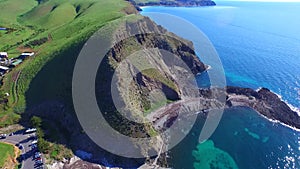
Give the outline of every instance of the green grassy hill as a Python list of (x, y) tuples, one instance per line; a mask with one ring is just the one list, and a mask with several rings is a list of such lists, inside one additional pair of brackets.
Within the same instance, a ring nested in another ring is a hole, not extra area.
[[(130, 11), (134, 12), (129, 3), (123, 0), (116, 0), (112, 1), (102, 0), (70, 0), (66, 1), (58, 0), (49, 0), (39, 3), (35, 0), (0, 0), (0, 27), (5, 27), (10, 29), (7, 31), (0, 31), (0, 41), (5, 43), (0, 43), (0, 51), (7, 51), (10, 57), (15, 57), (24, 51), (33, 51), (37, 53), (34, 57), (28, 59), (8, 74), (3, 79), (3, 84), (1, 87), (2, 92), (7, 92), (11, 95), (8, 98), (9, 102), (4, 105), (0, 105), (0, 127), (15, 123), (20, 119), (20, 114), (23, 113), (30, 103), (34, 104), (44, 98), (48, 99), (64, 92), (57, 88), (56, 86), (66, 85), (65, 80), (70, 78), (70, 74), (64, 74), (59, 72), (71, 69), (79, 51), (77, 50), (88, 38), (92, 34), (107, 22), (123, 17)], [(47, 73), (42, 77), (40, 76), (34, 84), (32, 81), (40, 71), (47, 69), (45, 66), (49, 61), (55, 65), (48, 69), (55, 69)], [(25, 97), (26, 93), (31, 88), (30, 85), (37, 88), (35, 97), (31, 98)], [(55, 58), (61, 58), (63, 57), (68, 59), (56, 59), (59, 61), (63, 60), (64, 64), (51, 62)], [(52, 85), (46, 86), (45, 82)], [(45, 90), (38, 90), (45, 88)]]

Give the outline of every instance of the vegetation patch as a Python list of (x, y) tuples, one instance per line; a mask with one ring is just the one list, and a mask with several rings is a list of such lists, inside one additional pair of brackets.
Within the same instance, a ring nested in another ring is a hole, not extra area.
[[(28, 49), (35, 52), (36, 56), (25, 60), (22, 64), (15, 68), (2, 79), (3, 84), (1, 86), (2, 91), (10, 94), (8, 101), (4, 106), (0, 104), (0, 128), (18, 122), (20, 116), (29, 106), (34, 101), (42, 102), (51, 98), (59, 96), (63, 97), (61, 91), (66, 91), (65, 88), (71, 88), (71, 83), (67, 84), (65, 80), (59, 79), (71, 79), (66, 77), (72, 77), (71, 71), (63, 75), (57, 71), (71, 70), (78, 54), (78, 48), (96, 31), (105, 24), (116, 19), (126, 16), (122, 11), (129, 3), (122, 0), (111, 1), (103, 0), (71, 0), (67, 1), (55, 0), (42, 1), (30, 0), (1, 0), (0, 3), (1, 12), (0, 17), (0, 26), (14, 31), (0, 31), (0, 41), (6, 42), (0, 44), (0, 50), (8, 53), (10, 58), (19, 56), (21, 52)], [(56, 57), (64, 57), (58, 61), (64, 60), (65, 64), (59, 62), (52, 67), (54, 74), (50, 71), (45, 77), (36, 79), (41, 81), (35, 82), (39, 87), (35, 88), (31, 87), (34, 93), (39, 93), (29, 99), (26, 95), (33, 80), (40, 72), (45, 65)], [(40, 84), (43, 84), (43, 95), (40, 94)], [(46, 81), (53, 82), (55, 85), (43, 83)], [(72, 51), (76, 47), (76, 52)]]
[(0, 143), (0, 168), (4, 167), (5, 164), (8, 160), (13, 159), (14, 159), (15, 154), (14, 153), (14, 146), (13, 146), (9, 144), (4, 143)]
[(175, 91), (177, 91), (178, 90), (175, 83), (174, 82), (163, 75), (158, 70), (154, 68), (151, 68), (143, 70), (140, 72), (145, 76), (158, 81), (162, 83)]

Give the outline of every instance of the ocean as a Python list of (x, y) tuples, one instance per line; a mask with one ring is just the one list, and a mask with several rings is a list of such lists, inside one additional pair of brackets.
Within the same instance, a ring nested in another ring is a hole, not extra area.
[[(157, 23), (180, 36), (193, 41), (197, 50), (199, 50), (197, 43), (197, 35), (177, 27), (185, 27), (171, 20), (167, 20), (152, 14), (156, 12), (170, 14), (184, 19), (191, 23), (204, 33), (210, 40), (218, 53), (225, 72), (227, 85), (254, 88), (266, 87), (279, 95), (294, 108), (300, 109), (300, 3), (264, 2), (257, 2), (217, 1), (217, 7), (195, 7), (191, 8), (179, 7), (147, 7), (143, 9), (142, 15), (148, 16)], [(262, 117), (253, 110), (245, 108), (233, 108), (225, 111), (218, 127), (214, 134), (206, 142), (199, 144), (198, 139), (204, 119), (198, 117), (196, 124), (184, 140), (169, 152), (169, 165), (175, 169), (237, 168), (243, 169), (288, 168), (300, 168), (300, 132), (270, 121)], [(207, 84), (206, 75), (200, 75), (197, 79), (200, 84)]]

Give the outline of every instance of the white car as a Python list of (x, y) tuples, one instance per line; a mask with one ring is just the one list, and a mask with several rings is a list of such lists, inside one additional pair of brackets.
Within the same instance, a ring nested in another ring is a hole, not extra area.
[(0, 139), (5, 139), (7, 136), (7, 134), (0, 134)]
[(36, 144), (37, 144), (37, 140), (35, 140), (31, 142), (31, 145)]

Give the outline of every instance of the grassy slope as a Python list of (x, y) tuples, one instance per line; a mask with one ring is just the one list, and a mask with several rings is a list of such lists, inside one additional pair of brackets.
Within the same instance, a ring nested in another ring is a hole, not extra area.
[(142, 70), (142, 74), (152, 79), (159, 81), (170, 88), (176, 91), (178, 90), (176, 86), (173, 81), (170, 80), (162, 75), (159, 71), (159, 70), (152, 68), (148, 69)]
[(10, 49), (11, 50), (10, 52), (9, 50), (10, 56), (17, 56), (17, 51), (12, 48), (13, 45), (16, 45), (16, 43), (24, 41), (26, 39), (30, 38), (30, 36), (36, 31), (31, 29), (27, 27), (19, 24), (18, 20), (18, 16), (27, 12), (37, 5), (37, 2), (33, 0), (0, 0), (0, 6), (1, 10), (0, 15), (0, 27), (15, 28), (13, 29), (17, 29), (11, 33), (7, 34), (3, 31), (0, 31), (0, 38), (1, 42), (6, 42), (4, 43), (0, 43), (0, 50), (2, 51), (6, 51)]
[[(0, 46), (0, 50), (6, 50), (10, 53), (19, 54), (18, 47), (26, 44), (30, 41), (46, 37), (51, 36), (50, 40), (42, 45), (33, 47), (33, 50), (38, 53), (35, 58), (30, 58), (11, 72), (7, 74), (3, 82), (2, 90), (11, 94), (8, 105), (0, 111), (0, 127), (14, 123), (19, 119), (18, 113), (22, 113), (25, 109), (28, 101), (24, 94), (29, 90), (30, 83), (40, 70), (49, 62), (54, 58), (60, 55), (65, 51), (85, 41), (90, 35), (104, 24), (110, 21), (121, 17), (125, 15), (122, 11), (128, 4), (122, 0), (106, 1), (108, 0), (70, 0), (66, 1), (56, 0), (50, 0), (38, 5), (35, 0), (26, 0), (22, 1), (23, 5), (21, 5), (19, 0), (0, 0), (0, 8), (7, 8), (5, 15), (0, 17), (5, 19), (0, 20), (0, 25), (16, 29), (13, 33), (23, 31), (20, 37), (15, 39), (14, 35), (10, 34), (0, 34), (0, 41), (10, 39), (6, 41), (5, 46)], [(71, 75), (62, 75), (57, 79), (52, 79), (52, 72), (43, 78), (39, 78), (40, 82), (34, 84), (40, 84), (40, 89), (44, 82), (53, 83), (52, 88), (44, 91), (40, 94), (42, 98), (32, 98), (36, 101), (43, 98), (49, 98), (57, 92), (56, 87), (56, 80), (64, 81), (65, 76)], [(20, 70), (21, 72), (17, 84), (12, 80)], [(57, 63), (58, 71), (69, 63), (63, 64)], [(17, 12), (8, 9), (14, 8), (18, 8)], [(67, 52), (64, 57), (70, 57)], [(60, 72), (55, 72), (59, 74)]]
[(14, 147), (11, 145), (3, 143), (0, 143), (0, 168), (2, 168), (4, 164), (9, 157), (14, 157)]

